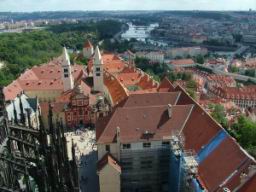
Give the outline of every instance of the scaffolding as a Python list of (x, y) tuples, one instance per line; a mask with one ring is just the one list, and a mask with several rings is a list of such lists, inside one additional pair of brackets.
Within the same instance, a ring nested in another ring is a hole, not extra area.
[(169, 191), (183, 192), (188, 191), (194, 191), (192, 186), (191, 184), (193, 179), (195, 179), (198, 173), (198, 164), (195, 152), (191, 150), (187, 151), (184, 150), (184, 146), (185, 140), (183, 136), (179, 134), (176, 134), (172, 136), (170, 141), (171, 145), (170, 165), (169, 186), (170, 187)]
[(170, 149), (169, 145), (160, 145), (149, 148), (146, 148), (134, 150), (126, 150), (122, 149), (120, 156), (122, 169), (121, 182), (122, 192), (138, 192), (136, 191), (145, 192), (151, 192), (168, 191), (168, 180), (169, 168)]

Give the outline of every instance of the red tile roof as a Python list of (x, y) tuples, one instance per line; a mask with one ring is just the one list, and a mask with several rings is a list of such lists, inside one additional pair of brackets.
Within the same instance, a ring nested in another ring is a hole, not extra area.
[[(58, 90), (62, 91), (64, 89), (62, 79), (62, 72), (61, 74), (62, 69), (61, 64), (62, 58), (60, 57), (56, 58), (48, 63), (39, 66), (35, 66), (28, 70), (27, 70), (22, 74), (20, 76), (17, 80), (13, 82), (4, 89), (5, 96), (7, 100), (13, 100), (21, 91), (36, 90)], [(83, 66), (79, 65), (73, 65), (72, 68), (72, 74), (74, 78), (75, 82), (76, 81), (81, 78), (84, 74)]]
[(249, 179), (239, 190), (239, 192), (255, 192), (256, 186), (256, 174), (255, 172), (254, 176)]
[(160, 85), (159, 85), (157, 90), (160, 92), (167, 92), (171, 91), (171, 92), (175, 90), (174, 86), (173, 85), (166, 76), (161, 82)]
[[(182, 106), (172, 106), (172, 115), (171, 119), (168, 115), (167, 105), (162, 106), (136, 107), (129, 107), (117, 108), (114, 113), (104, 130), (97, 141), (99, 143), (111, 143), (115, 141), (116, 135), (116, 128), (120, 126), (120, 140), (122, 143), (126, 143), (150, 140), (161, 140), (165, 137), (170, 137), (173, 133), (178, 131), (182, 128), (188, 117), (193, 106), (192, 105)], [(150, 138), (147, 137), (147, 133), (152, 134)], [(96, 127), (97, 132), (98, 127)]]
[(228, 86), (226, 87), (235, 86), (236, 84), (236, 80), (235, 82), (234, 78), (228, 76), (222, 75), (208, 75), (207, 77), (207, 81), (210, 82), (214, 82), (219, 86), (225, 87)]
[(140, 79), (138, 83), (136, 85), (140, 87), (140, 88), (144, 90), (148, 89), (157, 88), (158, 86), (158, 85), (148, 74), (144, 74)]
[(246, 86), (241, 88), (233, 87), (216, 87), (216, 88), (212, 90), (215, 94), (223, 98), (228, 99), (246, 100), (256, 100), (256, 86)]
[(104, 168), (107, 164), (111, 166), (119, 172), (121, 173), (121, 168), (117, 160), (115, 160), (115, 158), (110, 154), (108, 153), (104, 155), (101, 160), (98, 161), (97, 166), (97, 170), (100, 171)]
[[(209, 114), (202, 109), (200, 105), (187, 95), (183, 88), (178, 85), (175, 90), (180, 92), (176, 106), (172, 106), (173, 111), (171, 119), (168, 116), (167, 105), (157, 106), (157, 104), (168, 104), (170, 100), (168, 97), (162, 101), (156, 98), (156, 94), (151, 93), (152, 101), (146, 102), (150, 98), (150, 94), (138, 95), (131, 95), (130, 101), (127, 99), (116, 108), (113, 113), (96, 124), (96, 138), (98, 143), (109, 143), (116, 142), (116, 128), (120, 127), (120, 137), (121, 143), (127, 143), (149, 140), (162, 140), (169, 137), (174, 134), (180, 134), (184, 136), (185, 150), (191, 150), (197, 153), (205, 146), (210, 143), (215, 136), (223, 129)], [(199, 164), (197, 180), (209, 191), (221, 191), (225, 187), (229, 188), (231, 191), (241, 185), (241, 181), (240, 174), (248, 172), (249, 165), (255, 164), (255, 160), (250, 157), (229, 135), (224, 141)], [(254, 183), (247, 182), (251, 190)]]
[[(216, 191), (226, 186), (226, 182), (230, 182), (233, 180), (232, 175), (236, 170), (240, 170), (241, 166), (247, 162), (251, 162), (251, 159), (240, 149), (239, 145), (234, 142), (232, 138), (228, 137), (221, 143), (219, 147), (212, 152), (199, 166), (199, 175), (204, 182), (204, 183), (209, 191)], [(240, 183), (240, 182), (236, 184), (237, 187)], [(230, 189), (232, 192), (235, 188)]]
[(106, 87), (107, 88), (112, 100), (114, 106), (115, 105), (116, 105), (128, 97), (128, 94), (125, 88), (124, 87), (117, 78), (113, 75), (107, 72), (105, 72), (104, 75), (104, 83)]
[[(102, 57), (104, 65), (104, 70), (110, 73), (117, 73), (122, 71), (125, 67), (125, 62), (119, 58), (119, 57), (114, 54), (110, 53), (106, 53), (102, 54)], [(87, 69), (89, 73), (91, 73), (93, 69), (93, 58), (91, 58), (88, 63)]]
[(175, 106), (180, 96), (181, 92), (167, 92), (161, 93), (157, 92), (155, 93), (136, 94), (134, 94), (130, 95), (125, 101), (122, 106), (123, 107), (133, 107), (152, 106), (158, 106), (170, 104)]
[(170, 63), (170, 64), (175, 65), (188, 65), (195, 64), (194, 60), (192, 59), (175, 59), (177, 60), (172, 60)]
[(197, 152), (201, 149), (201, 147), (206, 145), (222, 128), (202, 107), (185, 92), (185, 90), (178, 85), (175, 89), (177, 91), (181, 91), (181, 94), (177, 103), (179, 105), (181, 105), (194, 104), (194, 108), (184, 128), (183, 133), (186, 139), (185, 140), (185, 148), (188, 149), (194, 149), (196, 153)]
[(118, 79), (124, 86), (128, 86), (136, 84), (139, 80), (141, 75), (137, 72), (125, 73), (121, 72), (123, 73), (118, 74), (117, 79), (118, 77)]

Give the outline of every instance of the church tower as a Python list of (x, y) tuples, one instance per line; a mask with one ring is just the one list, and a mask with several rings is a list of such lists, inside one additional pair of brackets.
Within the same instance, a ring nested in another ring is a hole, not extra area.
[(93, 60), (93, 84), (94, 82), (93, 90), (95, 91), (104, 92), (104, 88), (103, 73), (103, 62), (100, 51), (98, 45), (95, 50), (95, 54)]
[(62, 63), (62, 78), (63, 82), (64, 90), (65, 91), (72, 89), (73, 89), (74, 85), (74, 82), (73, 77), (71, 71), (71, 66), (69, 56), (65, 47), (63, 48)]
[(94, 51), (93, 47), (90, 41), (88, 40), (87, 40), (84, 45), (83, 50), (83, 56), (88, 59), (93, 55)]

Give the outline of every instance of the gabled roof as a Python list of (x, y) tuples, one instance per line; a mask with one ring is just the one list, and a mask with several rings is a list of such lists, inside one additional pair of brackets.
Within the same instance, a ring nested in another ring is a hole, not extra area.
[(93, 48), (93, 47), (90, 41), (88, 39), (84, 44), (84, 48)]
[[(241, 174), (241, 169), (244, 171), (252, 161), (244, 152), (239, 146), (231, 137), (227, 137), (219, 146), (219, 147), (212, 152), (203, 162), (199, 164), (199, 175), (202, 180), (209, 191), (216, 191), (227, 186), (229, 182), (235, 182), (231, 180), (235, 179), (235, 173), (237, 170)], [(235, 183), (237, 187), (240, 183), (240, 179)], [(243, 165), (248, 165), (244, 168)], [(233, 187), (229, 189), (234, 189)]]
[[(35, 66), (30, 69), (26, 70), (24, 73), (20, 75), (18, 79), (12, 82), (11, 84), (4, 88), (4, 93), (7, 101), (8, 100), (12, 100), (19, 94), (23, 91), (34, 90), (56, 90), (63, 91), (64, 87), (63, 88), (62, 75), (62, 70), (63, 70), (61, 65), (63, 61), (63, 54), (62, 56), (54, 59), (49, 62), (50, 63), (39, 65), (41, 66)], [(71, 68), (71, 72), (74, 79), (76, 81), (81, 78), (84, 74), (83, 66), (79, 65), (72, 65)]]
[(184, 128), (183, 133), (186, 138), (185, 141), (185, 148), (187, 149), (191, 149), (193, 148), (197, 153), (201, 148), (201, 147), (207, 144), (222, 128), (201, 106), (188, 95), (182, 87), (178, 85), (175, 89), (176, 91), (180, 91), (182, 93), (181, 94), (177, 103), (177, 105), (183, 105), (194, 104), (194, 108)]
[(175, 91), (175, 89), (173, 85), (166, 76), (161, 82), (160, 85), (159, 85), (157, 90), (160, 92), (171, 92)]
[(180, 65), (188, 65), (195, 64), (194, 60), (192, 59), (175, 59), (177, 60), (172, 60), (170, 63), (170, 64), (179, 66)]
[(158, 106), (171, 104), (172, 105), (176, 105), (177, 102), (180, 96), (181, 92), (167, 92), (161, 93), (157, 92), (155, 93), (151, 93), (137, 94), (133, 94), (129, 96), (126, 100), (123, 105), (123, 107), (134, 107), (151, 106)]
[[(243, 150), (231, 136), (195, 101), (187, 94), (183, 88), (178, 85), (174, 90), (180, 93), (176, 105), (172, 106), (172, 114), (171, 119), (168, 115), (168, 108), (166, 105), (158, 106), (153, 106), (159, 102), (159, 99), (148, 103), (148, 107), (146, 101), (140, 100), (150, 96), (146, 94), (142, 95), (135, 95), (131, 100), (127, 99), (107, 117), (96, 125), (97, 143), (111, 143), (116, 142), (116, 135), (117, 127), (120, 127), (120, 139), (121, 143), (140, 142), (151, 140), (161, 140), (168, 139), (175, 134), (181, 134), (184, 138), (184, 150), (192, 151), (197, 158), (199, 166), (197, 180), (206, 191), (222, 191), (225, 187), (233, 191), (242, 185), (249, 187), (244, 189), (252, 190), (255, 185), (255, 178), (246, 182), (241, 180), (242, 174), (248, 174), (247, 180), (253, 175), (248, 170), (254, 171), (252, 165), (255, 165), (255, 160)], [(155, 94), (152, 94), (151, 98), (155, 98)], [(134, 101), (142, 101), (142, 103), (137, 103)]]
[(125, 88), (124, 87), (117, 78), (113, 75), (107, 72), (105, 72), (104, 75), (104, 83), (107, 89), (109, 94), (110, 94), (113, 106), (114, 105), (116, 105), (128, 97), (128, 94)]
[(256, 173), (239, 189), (239, 192), (255, 192), (256, 186)]
[[(142, 141), (153, 140), (161, 140), (165, 137), (170, 137), (173, 133), (178, 132), (181, 130), (193, 107), (193, 105), (181, 106), (172, 106), (172, 115), (173, 116), (169, 117), (168, 112), (168, 105), (162, 106), (136, 107), (129, 107), (117, 108), (114, 113), (98, 140), (97, 143), (110, 143), (115, 142), (116, 136), (116, 128), (119, 127), (120, 129), (120, 140), (122, 143), (126, 143)], [(149, 133), (152, 134), (149, 139), (145, 133)], [(101, 128), (96, 127), (96, 131)]]
[(97, 162), (97, 170), (100, 171), (107, 165), (110, 165), (111, 166), (119, 172), (121, 173), (121, 168), (118, 162), (111, 154), (107, 153)]

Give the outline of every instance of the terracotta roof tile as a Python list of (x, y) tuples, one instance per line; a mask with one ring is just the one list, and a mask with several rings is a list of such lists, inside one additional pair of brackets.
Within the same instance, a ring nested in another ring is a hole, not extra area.
[(161, 82), (159, 86), (158, 87), (158, 91), (161, 92), (170, 92), (175, 91), (175, 89), (173, 85), (166, 76)]
[(157, 92), (155, 93), (136, 94), (134, 94), (130, 95), (126, 100), (123, 105), (123, 107), (130, 107), (149, 106), (158, 106), (172, 104), (170, 105), (175, 105), (177, 102), (181, 93), (182, 92), (169, 92), (161, 93)]
[(249, 179), (239, 190), (239, 192), (255, 192), (256, 186), (256, 174), (255, 172), (254, 176)]
[(128, 97), (128, 94), (126, 90), (120, 82), (116, 77), (107, 72), (105, 72), (104, 77), (104, 83), (107, 88), (112, 100), (114, 106), (115, 105), (117, 104)]
[[(34, 66), (34, 67), (28, 70), (27, 70), (22, 74), (20, 76), (17, 80), (12, 83), (5, 88), (6, 99), (11, 100), (15, 98), (21, 91), (36, 90), (63, 90), (62, 73), (61, 74), (62, 69), (61, 65), (62, 59), (61, 57), (58, 57), (49, 62), (49, 63), (38, 66)], [(84, 73), (83, 66), (79, 65), (73, 65), (72, 68), (72, 74), (74, 78), (75, 82), (76, 81), (82, 77)]]
[[(230, 137), (228, 137), (220, 144), (218, 148), (213, 151), (199, 166), (199, 175), (203, 180), (206, 186), (209, 191), (215, 191), (220, 188), (225, 186), (225, 181), (228, 179), (232, 180), (231, 175), (237, 170), (239, 170), (242, 165), (248, 161), (250, 161), (249, 157), (240, 149), (239, 145), (234, 142)], [(221, 186), (223, 182), (224, 186)], [(234, 189), (229, 189), (232, 190)]]
[(100, 171), (108, 164), (114, 168), (119, 172), (121, 172), (121, 168), (118, 162), (111, 154), (108, 153), (106, 154), (102, 157), (102, 159), (97, 162), (97, 170)]
[(176, 60), (172, 60), (170, 63), (170, 64), (175, 65), (186, 65), (195, 64), (194, 60), (192, 59), (178, 59)]
[[(164, 106), (137, 107), (125, 108), (117, 108), (110, 120), (107, 124), (97, 142), (100, 143), (110, 143), (114, 142), (116, 134), (116, 128), (119, 127), (120, 129), (120, 141), (123, 143), (127, 143), (137, 141), (144, 141), (149, 139), (144, 134), (148, 132), (152, 134), (151, 140), (161, 140), (165, 137), (171, 136), (175, 132), (179, 131), (183, 126), (185, 121), (189, 115), (193, 105), (183, 106), (173, 106), (172, 109), (173, 110), (171, 119), (168, 115), (167, 105)], [(98, 129), (96, 126), (96, 130)]]

